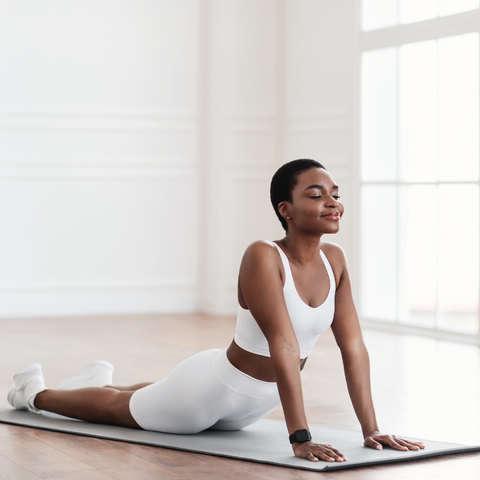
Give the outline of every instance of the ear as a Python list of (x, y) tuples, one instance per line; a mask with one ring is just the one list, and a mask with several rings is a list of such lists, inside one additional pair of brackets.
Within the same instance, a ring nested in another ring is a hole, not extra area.
[(279, 212), (282, 216), (285, 219), (292, 216), (290, 210), (291, 210), (291, 206), (289, 202), (283, 201), (278, 204), (278, 208)]

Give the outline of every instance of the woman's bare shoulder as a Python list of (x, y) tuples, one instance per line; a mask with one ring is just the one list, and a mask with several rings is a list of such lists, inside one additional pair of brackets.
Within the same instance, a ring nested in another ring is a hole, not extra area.
[(281, 259), (274, 242), (267, 240), (258, 240), (248, 246), (243, 256), (241, 264), (241, 270), (249, 269), (253, 269), (257, 271), (260, 269), (265, 269), (269, 270), (273, 268), (275, 272), (281, 264)]
[[(331, 266), (335, 276), (339, 280), (340, 280), (344, 272), (348, 267), (347, 259), (343, 248), (338, 245), (334, 243), (322, 241), (321, 246), (322, 250), (326, 256)], [(339, 282), (337, 281), (337, 287)]]
[(278, 256), (277, 249), (273, 241), (267, 240), (257, 240), (249, 245), (245, 251), (244, 258), (245, 256), (252, 257), (258, 257), (256, 258), (265, 257), (273, 257), (274, 255)]
[(342, 247), (337, 244), (330, 242), (322, 241), (321, 246), (322, 251), (327, 255), (331, 255), (332, 257), (333, 258), (337, 258), (346, 259), (345, 253)]

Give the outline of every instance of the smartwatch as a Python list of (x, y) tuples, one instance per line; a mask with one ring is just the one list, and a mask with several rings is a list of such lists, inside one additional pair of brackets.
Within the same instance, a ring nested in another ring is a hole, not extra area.
[(298, 430), (289, 436), (289, 440), (291, 444), (296, 443), (304, 443), (312, 439), (311, 434), (309, 430), (304, 429), (302, 430)]

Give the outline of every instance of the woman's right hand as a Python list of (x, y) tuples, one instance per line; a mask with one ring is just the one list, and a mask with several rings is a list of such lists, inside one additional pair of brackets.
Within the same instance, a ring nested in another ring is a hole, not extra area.
[(338, 461), (337, 462), (347, 461), (347, 457), (340, 453), (339, 451), (328, 444), (319, 444), (311, 441), (300, 443), (293, 443), (292, 446), (295, 456), (307, 459), (314, 462), (320, 460), (328, 462)]

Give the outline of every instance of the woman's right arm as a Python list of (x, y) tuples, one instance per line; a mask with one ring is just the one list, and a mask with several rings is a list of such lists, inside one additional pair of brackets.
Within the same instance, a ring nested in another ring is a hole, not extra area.
[[(289, 434), (308, 428), (304, 407), (300, 373), (300, 350), (286, 306), (283, 292), (282, 271), (282, 263), (275, 246), (266, 242), (258, 241), (249, 246), (245, 253), (240, 267), (239, 282), (240, 288), (248, 308), (268, 341), (272, 363), (274, 368), (276, 380)], [(319, 444), (311, 441), (303, 443), (294, 443), (293, 448), (296, 456), (315, 461), (319, 459), (326, 461), (341, 461), (346, 458), (331, 446)]]

